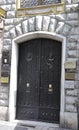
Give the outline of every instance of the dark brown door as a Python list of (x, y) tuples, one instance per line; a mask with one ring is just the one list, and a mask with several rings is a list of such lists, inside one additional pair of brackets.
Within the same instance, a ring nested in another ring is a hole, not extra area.
[(48, 39), (36, 39), (23, 43), (19, 45), (19, 52), (18, 71), (18, 80), (17, 99), (17, 106), (16, 117), (17, 119), (26, 120), (32, 120), (49, 122), (53, 122), (57, 123), (59, 122), (60, 104), (60, 86), (61, 68), (61, 44), (60, 42)]

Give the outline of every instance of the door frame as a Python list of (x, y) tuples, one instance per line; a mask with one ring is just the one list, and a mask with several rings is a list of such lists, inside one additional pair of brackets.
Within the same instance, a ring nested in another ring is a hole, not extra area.
[(18, 66), (18, 45), (23, 42), (37, 38), (46, 38), (62, 42), (60, 43), (58, 44), (62, 44), (62, 48), (61, 63), (61, 84), (60, 86), (61, 90), (60, 94), (61, 92), (60, 99), (60, 123), (61, 125), (63, 120), (64, 122), (64, 113), (65, 113), (64, 109), (65, 111), (64, 106), (65, 94), (64, 89), (65, 75), (65, 71), (64, 67), (66, 55), (66, 38), (64, 36), (58, 35), (59, 34), (43, 31), (35, 31), (37, 32), (32, 32), (24, 34), (14, 39), (13, 38), (12, 45), (12, 50), (11, 65), (10, 81), (10, 86), (9, 101), (9, 121), (13, 122), (13, 121), (17, 120), (15, 119), (16, 115), (16, 104), (17, 88), (17, 74), (18, 68), (17, 70)]

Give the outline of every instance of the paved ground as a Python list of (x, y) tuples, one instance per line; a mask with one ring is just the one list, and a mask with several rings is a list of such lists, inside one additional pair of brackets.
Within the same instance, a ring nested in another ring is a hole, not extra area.
[(2, 121), (4, 122), (0, 122), (0, 130), (70, 130), (68, 129), (62, 128), (54, 127), (56, 128), (49, 126), (43, 126), (39, 125), (35, 127), (33, 126), (30, 127), (26, 126), (17, 125), (16, 123), (10, 123), (6, 122)]

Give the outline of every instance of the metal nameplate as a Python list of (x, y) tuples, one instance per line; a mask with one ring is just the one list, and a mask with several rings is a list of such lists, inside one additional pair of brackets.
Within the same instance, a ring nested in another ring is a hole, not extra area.
[(65, 69), (76, 69), (76, 62), (66, 62), (65, 65)]
[(2, 84), (6, 84), (9, 83), (9, 77), (1, 77), (1, 82)]
[(75, 73), (67, 73), (66, 71), (65, 75), (65, 79), (68, 80), (75, 80)]

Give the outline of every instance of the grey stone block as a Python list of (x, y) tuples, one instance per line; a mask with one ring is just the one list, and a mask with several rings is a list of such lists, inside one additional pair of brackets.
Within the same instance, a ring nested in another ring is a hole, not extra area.
[(13, 28), (14, 25), (6, 25), (4, 28), (4, 32), (8, 32), (9, 30)]
[(3, 34), (5, 35), (2, 37), (6, 38), (10, 38), (10, 34), (11, 33), (7, 32)]
[(76, 58), (77, 56), (77, 51), (75, 50), (70, 50), (67, 52), (67, 56), (71, 58)]
[(0, 99), (0, 106), (8, 106), (9, 101), (7, 100)]
[(79, 41), (79, 35), (71, 35), (69, 36), (68, 37), (68, 41), (71, 42), (75, 42)]
[(70, 26), (65, 24), (64, 28), (63, 26), (63, 30), (62, 34), (66, 36), (68, 35), (71, 29), (71, 27)]
[(78, 124), (77, 113), (69, 112), (65, 112), (64, 117), (65, 115), (65, 124), (64, 124), (66, 128), (68, 128), (72, 130), (78, 130), (77, 126), (78, 128)]
[(2, 5), (7, 3), (7, 1), (5, 0), (0, 0), (0, 4)]
[(22, 22), (20, 21), (23, 21), (23, 18), (13, 18), (13, 25), (16, 25)]
[(0, 88), (0, 92), (7, 92), (5, 93), (9, 92), (9, 88), (1, 85)]
[(28, 31), (28, 20), (26, 20), (22, 22), (22, 27), (23, 33), (27, 33)]
[(15, 0), (7, 0), (7, 4), (14, 4), (15, 2)]
[(72, 4), (70, 5), (66, 5), (66, 11), (67, 13), (76, 12), (78, 9), (78, 4)]
[(41, 31), (42, 27), (42, 16), (36, 16), (36, 31)]
[(72, 105), (70, 104), (75, 105), (76, 104), (77, 98), (78, 97), (66, 96), (66, 104)]
[(76, 12), (72, 12), (74, 13), (68, 13), (67, 16), (67, 20), (77, 20), (78, 18), (78, 13)]
[(79, 34), (79, 27), (74, 27), (73, 29), (72, 27), (70, 34), (73, 34), (71, 35), (75, 34)]
[(50, 17), (46, 16), (43, 17), (43, 21), (42, 30), (44, 31), (48, 31), (50, 21)]
[(14, 39), (16, 36), (16, 32), (15, 28), (12, 28), (10, 31), (11, 38)]
[(65, 21), (65, 23), (73, 27), (78, 25), (79, 21), (77, 20), (71, 20), (69, 21)]
[(77, 50), (79, 50), (79, 43), (77, 43)]
[(29, 32), (35, 31), (35, 17), (33, 17), (28, 20), (29, 24)]
[(57, 24), (57, 20), (53, 18), (52, 17), (50, 21), (49, 30), (50, 32), (54, 32)]
[(79, 82), (79, 73), (76, 73), (75, 80), (78, 80)]
[(3, 43), (7, 45), (7, 44), (11, 44), (11, 39), (5, 39), (4, 38)]
[(8, 93), (4, 93), (0, 92), (0, 99), (6, 100), (4, 99), (8, 100), (9, 96)]
[(62, 33), (63, 28), (64, 26), (64, 22), (58, 22), (55, 32), (56, 33)]
[(11, 27), (13, 24), (13, 19), (5, 19), (5, 25), (9, 25), (9, 27), (11, 23), (12, 24)]
[(60, 21), (64, 22), (66, 18), (66, 14), (58, 14), (54, 17), (59, 21)]
[(78, 3), (79, 1), (79, 0), (72, 0), (72, 3)]
[(75, 83), (74, 81), (65, 81), (65, 88), (72, 89), (74, 89)]
[(69, 43), (68, 41), (67, 46), (69, 50), (74, 50), (78, 49), (77, 46), (76, 42), (71, 42)]
[(7, 18), (15, 18), (15, 11), (8, 11), (7, 14)]
[(73, 89), (69, 90), (66, 90), (66, 95), (69, 96), (77, 96), (77, 90), (71, 90)]
[(12, 12), (14, 10), (16, 10), (16, 4), (12, 4), (11, 8)]
[(16, 27), (16, 31), (17, 35), (18, 36), (22, 34), (23, 34), (22, 31), (21, 23), (20, 25), (19, 23)]
[[(7, 118), (8, 112), (8, 108), (6, 107), (0, 106), (0, 120), (7, 120), (8, 116)], [(0, 130), (1, 130), (1, 124), (0, 126)], [(5, 126), (5, 125), (4, 124), (4, 126)], [(4, 128), (4, 130), (5, 130), (5, 129)]]
[(11, 5), (5, 5), (1, 6), (4, 10), (9, 11), (11, 10)]

